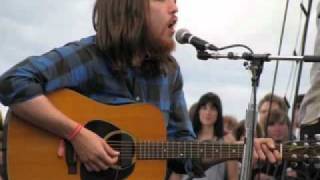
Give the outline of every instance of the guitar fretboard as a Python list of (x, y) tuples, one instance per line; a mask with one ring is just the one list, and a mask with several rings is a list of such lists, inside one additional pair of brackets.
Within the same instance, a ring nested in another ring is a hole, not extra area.
[(239, 159), (242, 157), (243, 149), (243, 145), (239, 144), (224, 144), (208, 142), (188, 141), (157, 142), (145, 141), (143, 142), (137, 142), (135, 145), (135, 151), (137, 159), (183, 159), (187, 158), (196, 159), (209, 159), (222, 160)]

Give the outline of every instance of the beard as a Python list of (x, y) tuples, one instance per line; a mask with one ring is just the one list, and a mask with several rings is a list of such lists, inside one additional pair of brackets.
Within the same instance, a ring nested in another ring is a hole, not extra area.
[(146, 76), (156, 76), (162, 73), (167, 73), (168, 71), (170, 58), (169, 58), (171, 53), (175, 48), (175, 41), (171, 38), (164, 38), (158, 35), (159, 36), (153, 35), (153, 34), (149, 32), (145, 39), (146, 45), (144, 50), (145, 50), (146, 55), (141, 65), (142, 73)]
[(176, 45), (174, 39), (173, 41), (173, 37), (169, 38), (163, 38), (163, 37), (159, 35), (155, 35), (154, 33), (150, 33), (149, 38), (150, 55), (153, 56), (167, 56), (171, 54), (175, 49)]

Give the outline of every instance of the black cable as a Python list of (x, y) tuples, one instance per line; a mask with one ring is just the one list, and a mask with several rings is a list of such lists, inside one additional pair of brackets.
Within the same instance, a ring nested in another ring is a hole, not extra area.
[(226, 46), (219, 48), (217, 49), (219, 50), (223, 50), (232, 48), (241, 47), (246, 49), (252, 54), (254, 54), (253, 50), (249, 47), (243, 44), (234, 44)]

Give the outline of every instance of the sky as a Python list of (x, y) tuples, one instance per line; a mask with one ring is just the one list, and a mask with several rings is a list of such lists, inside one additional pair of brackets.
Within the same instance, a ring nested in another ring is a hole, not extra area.
[[(54, 48), (59, 47), (69, 42), (94, 34), (91, 22), (91, 14), (94, 0), (58, 0), (52, 1), (34, 0), (30, 1), (20, 0), (2, 0), (0, 10), (0, 75), (8, 69), (25, 58), (32, 55), (40, 55)], [(186, 28), (193, 34), (219, 47), (239, 43), (247, 45), (257, 53), (268, 53), (277, 56), (286, 1), (280, 0), (178, 0), (178, 16), (179, 20), (176, 29)], [(225, 59), (201, 61), (197, 59), (196, 50), (190, 45), (177, 44), (174, 54), (180, 65), (184, 79), (184, 91), (188, 107), (199, 99), (201, 95), (207, 92), (215, 92), (221, 97), (224, 114), (233, 115), (239, 120), (244, 119), (246, 110), (252, 94), (251, 80), (251, 74), (244, 66), (244, 60), (233, 61)], [(308, 1), (290, 1), (281, 55), (290, 56), (295, 47), (300, 54), (301, 33), (305, 18), (300, 12), (299, 3), (303, 3), (307, 7)], [(275, 93), (292, 101), (293, 88), (292, 84), (293, 80), (290, 76), (296, 69), (296, 62), (280, 62), (275, 89)], [(266, 62), (260, 80), (257, 97), (258, 101), (264, 94), (271, 92), (276, 61)], [(305, 54), (313, 55), (313, 46), (316, 33), (315, 16), (315, 9), (319, 0), (313, 1)], [(309, 87), (309, 74), (310, 64), (304, 63), (299, 93), (305, 93)], [(224, 55), (228, 52), (244, 53), (245, 49), (237, 48), (219, 52)], [(3, 116), (8, 109), (0, 104)]]

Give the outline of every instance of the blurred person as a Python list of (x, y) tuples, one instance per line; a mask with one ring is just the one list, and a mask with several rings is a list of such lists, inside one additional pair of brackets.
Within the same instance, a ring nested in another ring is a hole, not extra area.
[[(273, 139), (275, 142), (279, 143), (283, 143), (289, 140), (289, 135), (290, 121), (288, 115), (284, 112), (280, 110), (272, 110), (270, 113), (270, 118), (266, 126), (268, 137)], [(298, 176), (297, 172), (290, 167), (288, 167), (284, 164), (277, 164), (263, 163), (257, 168), (259, 172), (255, 175), (255, 179), (260, 180), (281, 180), (282, 178), (283, 168), (286, 168), (285, 174), (285, 179), (292, 179), (297, 177)]]
[(288, 113), (288, 107), (284, 100), (284, 99), (279, 96), (274, 94), (268, 93), (259, 101), (258, 106), (258, 115), (259, 119), (258, 122), (260, 125), (263, 131), (263, 136), (267, 135), (266, 134), (265, 130), (266, 126), (265, 127), (268, 116), (268, 112), (272, 111), (273, 110), (280, 110), (286, 113)]
[(231, 135), (234, 130), (238, 125), (239, 124), (237, 119), (233, 116), (229, 115), (225, 115), (223, 118), (224, 126), (224, 133), (227, 134), (231, 133)]
[[(201, 96), (195, 108), (193, 119), (193, 127), (197, 137), (198, 141), (207, 141), (223, 143), (223, 142), (230, 143), (235, 143), (235, 140), (231, 134), (224, 136), (224, 130), (223, 125), (224, 127), (223, 116), (223, 110), (221, 101), (218, 95), (214, 93), (209, 92)], [(202, 178), (194, 178), (196, 179), (206, 180), (213, 179), (218, 180), (222, 180), (226, 178), (230, 180), (234, 180), (238, 179), (238, 166), (237, 161), (228, 161), (226, 162), (220, 163), (213, 166), (206, 170), (205, 173), (206, 177)], [(188, 176), (184, 176), (183, 179), (188, 179)]]
[[(245, 126), (245, 122), (246, 122), (245, 120), (241, 120), (238, 124), (236, 128), (234, 129), (233, 134), (237, 141), (244, 141), (246, 131)], [(256, 125), (255, 136), (257, 138), (261, 138), (263, 136), (262, 131), (260, 124), (257, 123)]]
[(274, 141), (280, 143), (288, 140), (289, 138), (289, 131), (290, 123), (288, 115), (281, 111), (275, 110), (274, 110), (270, 112), (270, 119), (267, 124), (267, 131), (268, 137), (272, 138)]

